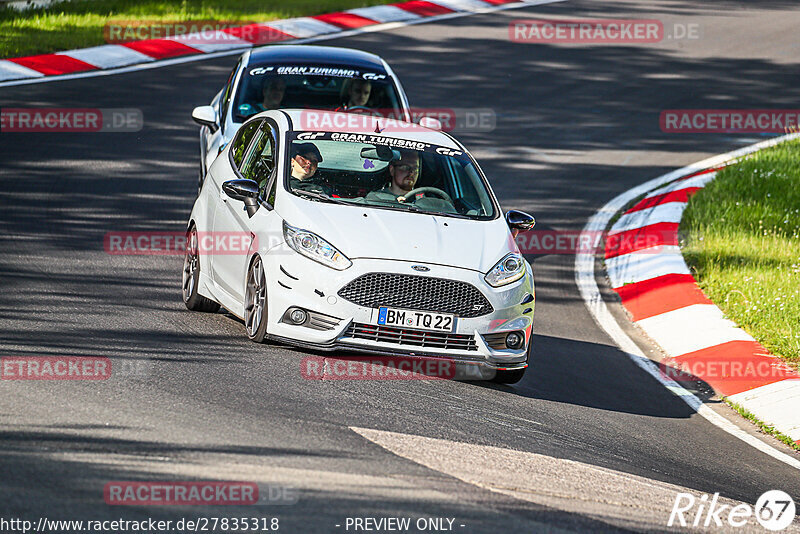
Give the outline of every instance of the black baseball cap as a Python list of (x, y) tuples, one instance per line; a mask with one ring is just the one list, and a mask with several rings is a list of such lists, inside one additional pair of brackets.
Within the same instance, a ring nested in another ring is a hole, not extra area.
[(293, 158), (298, 155), (313, 154), (316, 158), (318, 162), (322, 162), (323, 159), (319, 150), (314, 144), (309, 142), (310, 143), (292, 143), (291, 156)]

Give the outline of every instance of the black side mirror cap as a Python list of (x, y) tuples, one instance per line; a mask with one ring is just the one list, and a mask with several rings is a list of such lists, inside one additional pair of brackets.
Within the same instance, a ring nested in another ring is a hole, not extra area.
[(516, 210), (509, 210), (505, 217), (508, 225), (514, 234), (531, 230), (535, 224), (535, 220), (533, 216), (524, 212)]
[(234, 200), (243, 201), (247, 209), (249, 218), (254, 215), (260, 206), (259, 199), (259, 186), (255, 181), (247, 179), (235, 179), (223, 183), (222, 188), (225, 194)]

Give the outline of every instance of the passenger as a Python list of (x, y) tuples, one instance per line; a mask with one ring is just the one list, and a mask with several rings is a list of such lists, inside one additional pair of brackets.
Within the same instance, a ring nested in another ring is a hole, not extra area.
[(312, 143), (293, 143), (291, 150), (291, 172), (290, 185), (292, 190), (297, 189), (320, 192), (330, 196), (331, 190), (329, 186), (320, 182), (319, 180), (315, 178), (319, 163), (323, 161), (322, 156), (318, 148)]
[(262, 102), (244, 103), (238, 107), (239, 113), (246, 117), (268, 110), (280, 108), (285, 94), (286, 86), (286, 80), (282, 77), (274, 77), (265, 81), (262, 87)]

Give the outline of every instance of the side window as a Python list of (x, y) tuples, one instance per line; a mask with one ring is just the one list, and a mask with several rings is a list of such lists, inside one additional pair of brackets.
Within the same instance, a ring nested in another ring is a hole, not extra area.
[(271, 181), (271, 185), (269, 187), (269, 191), (264, 194), (266, 201), (269, 205), (274, 206), (275, 204), (276, 189), (278, 181), (275, 176)]
[(248, 147), (262, 121), (255, 120), (242, 126), (237, 135), (233, 143), (231, 151), (235, 167), (241, 171), (242, 167), (243, 158)]
[(267, 122), (263, 122), (256, 132), (250, 147), (246, 153), (242, 164), (240, 168), (241, 173), (244, 178), (256, 181), (263, 193), (275, 167), (275, 142), (271, 127)]
[(221, 104), (220, 117), (220, 125), (224, 124), (231, 97), (232, 89), (236, 74), (238, 71), (241, 64), (241, 59), (231, 72), (220, 100)]
[(275, 202), (276, 190), (278, 182), (276, 168), (276, 160), (278, 151), (277, 140), (279, 137), (277, 130), (273, 124), (266, 123), (269, 128), (272, 147), (272, 156), (271, 161), (273, 166), (269, 180), (264, 185), (261, 189), (261, 196), (270, 206), (274, 206)]

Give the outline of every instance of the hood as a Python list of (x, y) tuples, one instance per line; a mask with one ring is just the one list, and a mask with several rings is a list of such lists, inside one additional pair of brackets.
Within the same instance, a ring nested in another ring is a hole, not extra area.
[(489, 271), (507, 252), (518, 251), (505, 220), (501, 217), (491, 221), (477, 221), (419, 213), (408, 213), (394, 210), (330, 204), (302, 199), (284, 194), (277, 208), (278, 214), (290, 225), (313, 232), (328, 241), (350, 259), (369, 258), (387, 259), (436, 264), (468, 269), (484, 273)]

